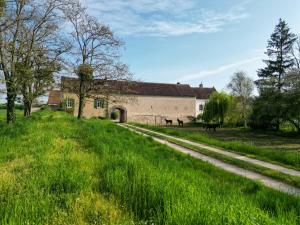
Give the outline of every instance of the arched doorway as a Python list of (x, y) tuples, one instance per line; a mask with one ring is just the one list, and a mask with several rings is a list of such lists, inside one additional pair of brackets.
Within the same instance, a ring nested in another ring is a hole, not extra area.
[(110, 119), (111, 119), (117, 122), (122, 123), (126, 123), (127, 121), (127, 112), (126, 108), (125, 108), (122, 106), (114, 106), (110, 108), (109, 113)]

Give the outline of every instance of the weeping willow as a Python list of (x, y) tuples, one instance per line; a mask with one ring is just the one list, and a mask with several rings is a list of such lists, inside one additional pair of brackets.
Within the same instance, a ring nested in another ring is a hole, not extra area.
[(223, 92), (219, 93), (216, 92), (212, 94), (208, 102), (206, 103), (204, 111), (202, 118), (205, 122), (210, 123), (218, 123), (223, 124), (227, 112), (229, 108), (230, 102), (230, 96), (227, 94)]

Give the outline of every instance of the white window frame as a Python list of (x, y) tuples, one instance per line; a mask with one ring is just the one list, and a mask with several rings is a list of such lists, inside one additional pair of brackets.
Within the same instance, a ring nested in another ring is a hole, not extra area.
[(104, 100), (102, 99), (95, 99), (94, 101), (97, 103), (94, 103), (96, 107), (96, 109), (106, 108), (104, 106)]
[(66, 101), (66, 108), (68, 108), (69, 109), (74, 107), (74, 100), (69, 98), (67, 98)]

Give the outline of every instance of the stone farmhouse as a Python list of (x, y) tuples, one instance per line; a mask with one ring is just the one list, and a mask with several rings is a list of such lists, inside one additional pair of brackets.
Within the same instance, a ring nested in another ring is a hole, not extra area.
[[(92, 95), (86, 98), (83, 114), (84, 118), (101, 117), (109, 117), (113, 111), (119, 111), (119, 121), (123, 123), (126, 122), (135, 122), (147, 124), (165, 124), (165, 119), (172, 120), (174, 124), (177, 123), (177, 119), (183, 120), (185, 123), (203, 113), (205, 105), (211, 94), (217, 90), (214, 87), (210, 88), (204, 88), (202, 84), (198, 87), (191, 87), (190, 85), (177, 83), (178, 84), (153, 83), (132, 81), (104, 81), (108, 91), (105, 94), (98, 91), (97, 86), (104, 85), (99, 79), (94, 86), (96, 90), (92, 91)], [(57, 109), (64, 105), (64, 109), (76, 116), (79, 105), (79, 99), (74, 87), (79, 85), (78, 79), (67, 77), (62, 77), (61, 84), (61, 90), (54, 90), (49, 93), (48, 105), (53, 109)]]

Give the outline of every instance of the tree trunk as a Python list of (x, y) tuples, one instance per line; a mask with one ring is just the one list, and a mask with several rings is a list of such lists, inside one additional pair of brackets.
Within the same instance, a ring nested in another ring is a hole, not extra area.
[(24, 117), (29, 117), (31, 115), (31, 111), (32, 103), (30, 100), (24, 100)]
[(79, 97), (79, 103), (78, 114), (77, 118), (80, 119), (82, 119), (83, 115), (83, 111), (85, 98), (85, 90), (84, 81), (81, 80), (80, 82)]
[(247, 126), (247, 120), (248, 119), (244, 118), (244, 128), (247, 128), (248, 124)]
[(242, 118), (244, 121), (244, 128), (247, 128), (246, 113), (245, 111), (246, 111), (244, 103), (243, 104), (242, 108), (243, 107), (242, 111), (243, 109), (243, 116), (242, 117), (244, 118)]
[(79, 103), (78, 114), (77, 118), (80, 119), (82, 119), (83, 115), (83, 111), (84, 105), (85, 96), (84, 93), (80, 93), (79, 96)]
[(23, 103), (24, 109), (23, 108), (23, 113), (24, 117), (29, 117), (31, 114), (31, 108), (32, 102), (29, 97), (30, 96), (29, 89), (27, 88), (25, 80), (24, 79), (22, 86)]
[(12, 92), (11, 88), (9, 86), (7, 89), (7, 124), (13, 124), (11, 123), (15, 122), (16, 117), (15, 112), (15, 104), (16, 94)]
[(280, 129), (280, 121), (281, 120), (277, 119), (275, 127), (275, 130), (278, 132)]

